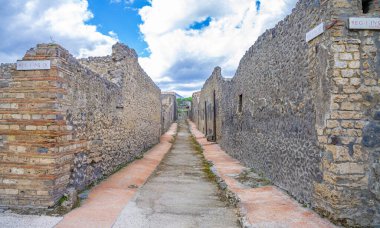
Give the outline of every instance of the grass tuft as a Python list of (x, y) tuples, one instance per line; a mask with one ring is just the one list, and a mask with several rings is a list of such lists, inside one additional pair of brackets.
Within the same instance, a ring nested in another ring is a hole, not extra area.
[(204, 158), (203, 150), (199, 143), (198, 143), (193, 135), (191, 135), (190, 138), (191, 141), (194, 149), (197, 153), (197, 154), (201, 156), (202, 160), (202, 169), (204, 173), (205, 173), (208, 180), (215, 182), (217, 181), (217, 179), (216, 175), (212, 172), (211, 167), (212, 167), (212, 163), (207, 161), (205, 157)]

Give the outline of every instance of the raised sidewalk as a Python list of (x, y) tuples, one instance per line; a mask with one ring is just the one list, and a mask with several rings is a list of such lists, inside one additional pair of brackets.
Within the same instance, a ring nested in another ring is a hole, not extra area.
[(206, 159), (213, 164), (213, 173), (226, 184), (226, 191), (232, 194), (235, 199), (238, 203), (238, 209), (240, 213), (242, 226), (245, 227), (274, 227), (325, 228), (336, 227), (326, 219), (321, 218), (318, 214), (311, 210), (303, 207), (297, 202), (281, 190), (274, 186), (269, 186), (254, 188), (247, 187), (234, 178), (244, 171), (247, 168), (240, 164), (238, 160), (234, 159), (221, 149), (219, 145), (212, 142), (208, 142), (203, 133), (197, 130), (196, 126), (193, 122), (189, 121), (190, 130), (192, 134), (203, 149), (203, 153)]
[(148, 179), (155, 170), (165, 156), (171, 149), (173, 140), (177, 130), (177, 125), (175, 122), (170, 128), (160, 139), (160, 143), (155, 146), (146, 153), (145, 153), (143, 158), (132, 162), (127, 166), (111, 176), (92, 189), (87, 200), (78, 208), (65, 215), (63, 219), (56, 227), (60, 228), (79, 227), (84, 228), (89, 227), (93, 228), (100, 227), (112, 227), (112, 226), (123, 209), (132, 198), (138, 190)]

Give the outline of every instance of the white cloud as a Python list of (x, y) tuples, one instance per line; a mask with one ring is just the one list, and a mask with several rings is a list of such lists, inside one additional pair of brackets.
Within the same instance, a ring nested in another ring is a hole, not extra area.
[[(223, 68), (224, 76), (233, 76), (240, 60), (245, 52), (266, 29), (273, 27), (276, 23), (287, 15), (295, 5), (296, 0), (262, 1), (261, 10), (257, 15), (255, 0), (210, 0), (206, 1), (192, 0), (152, 0), (151, 6), (144, 6), (139, 12), (144, 23), (139, 26), (151, 53), (150, 57), (140, 58), (140, 63), (151, 77), (165, 90), (174, 90), (173, 85), (181, 86), (181, 81), (185, 84), (203, 82), (210, 75), (214, 66), (218, 65)], [(188, 28), (195, 22), (201, 22), (208, 17), (212, 17), (211, 23), (201, 30), (192, 30)], [(191, 91), (200, 89), (201, 84), (197, 87), (191, 87), (176, 91), (183, 94), (191, 94)], [(160, 78), (171, 78), (172, 84), (160, 82)]]
[[(214, 67), (218, 65), (222, 67), (224, 76), (233, 76), (240, 60), (244, 53), (267, 28), (273, 27), (276, 23), (287, 15), (294, 6), (297, 0), (286, 0), (262, 1), (260, 14), (257, 14), (255, 0), (209, 0), (205, 1), (193, 0), (150, 0), (151, 5), (138, 9), (144, 23), (139, 26), (144, 40), (148, 45), (151, 56), (138, 59), (146, 71), (163, 90), (172, 90), (185, 95), (190, 95), (194, 91), (200, 89), (204, 81), (211, 73)], [(52, 39), (66, 48), (76, 57), (97, 56), (110, 54), (112, 45), (118, 40), (117, 34), (113, 31), (103, 34), (97, 31), (97, 26), (88, 24), (89, 20), (95, 16), (89, 11), (87, 0), (31, 0), (27, 1), (17, 0), (0, 0), (0, 62), (14, 62), (22, 57), (26, 50), (34, 46), (38, 43), (49, 43)], [(190, 29), (194, 23), (203, 21), (208, 18), (212, 18), (210, 24), (199, 31)], [(132, 4), (135, 0), (109, 0), (110, 3), (122, 3), (128, 5)]]
[(111, 53), (111, 47), (118, 40), (117, 35), (111, 30), (107, 36), (97, 31), (97, 26), (85, 24), (94, 15), (89, 11), (87, 0), (56, 0), (52, 1), (48, 0), (12, 1), (0, 0), (0, 19), (0, 38), (2, 41), (0, 44), (0, 62), (14, 62), (22, 57), (26, 50), (34, 46), (38, 43), (47, 43), (53, 40), (69, 50), (75, 56), (80, 57), (106, 55)]

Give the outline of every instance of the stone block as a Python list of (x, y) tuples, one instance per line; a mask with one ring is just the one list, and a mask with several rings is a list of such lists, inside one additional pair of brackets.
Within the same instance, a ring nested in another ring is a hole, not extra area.
[(359, 69), (360, 67), (360, 61), (350, 61), (349, 64), (349, 68), (354, 69)]
[(22, 119), (29, 120), (31, 119), (31, 115), (27, 114), (23, 114), (22, 117)]
[(340, 126), (340, 123), (336, 120), (327, 120), (327, 122), (326, 127), (329, 128), (335, 128)]
[(345, 69), (347, 70), (343, 70), (341, 71), (342, 77), (344, 77), (348, 78), (357, 76), (357, 72), (355, 70), (349, 69)]
[(359, 86), (361, 83), (361, 79), (359, 78), (350, 78), (350, 84), (354, 86)]
[(341, 122), (341, 126), (344, 128), (354, 128), (356, 121), (352, 120), (342, 120)]
[(347, 85), (348, 86), (343, 86), (343, 92), (349, 94), (356, 93), (360, 92), (360, 90), (357, 86)]
[(332, 112), (331, 113), (331, 119), (335, 119), (350, 120), (359, 120), (363, 117), (363, 113), (358, 111), (334, 111)]
[(15, 174), (21, 175), (25, 173), (25, 170), (21, 168), (11, 168), (10, 171), (10, 173)]
[(1, 105), (0, 103), (0, 108), (3, 109), (10, 109), (11, 108), (11, 104), (9, 103), (2, 103)]
[(0, 125), (0, 130), (8, 130), (9, 129), (9, 125)]
[(335, 61), (335, 65), (333, 65), (337, 68), (343, 69), (347, 68), (348, 65), (346, 61), (336, 60)]
[(19, 130), (20, 129), (19, 125), (10, 125), (9, 129), (12, 130)]
[(17, 148), (16, 152), (21, 153), (25, 153), (27, 149), (25, 146), (17, 146)]
[(376, 86), (378, 84), (376, 79), (364, 79), (364, 84), (368, 86)]
[(368, 122), (366, 121), (357, 121), (356, 120), (355, 125), (354, 127), (358, 129), (363, 129), (364, 127)]
[(32, 114), (32, 120), (38, 120), (42, 119), (42, 115), (38, 114)]
[(361, 106), (359, 103), (347, 102), (342, 102), (340, 108), (341, 110), (356, 111), (360, 110), (361, 109), (360, 105)]
[(355, 137), (361, 137), (362, 135), (362, 131), (357, 129), (347, 129), (346, 133), (347, 133), (348, 136)]
[(355, 52), (354, 54), (353, 52), (353, 59), (356, 60), (360, 60), (360, 53), (359, 52)]
[(363, 45), (363, 46), (362, 48), (364, 52), (369, 53), (376, 53), (377, 49), (374, 45)]
[(332, 79), (335, 81), (336, 85), (339, 85), (337, 86), (342, 85), (347, 85), (349, 81), (349, 79), (347, 78), (336, 78)]
[(345, 45), (338, 44), (334, 44), (333, 43), (332, 48), (335, 52), (345, 52), (346, 50), (346, 49)]
[(340, 104), (336, 103), (331, 103), (330, 106), (331, 111), (332, 110), (336, 110), (340, 109)]
[(359, 54), (359, 45), (353, 44), (347, 44), (346, 46), (345, 44), (346, 51), (349, 52), (356, 52), (354, 53)]
[(348, 175), (357, 174), (364, 175), (365, 173), (365, 166), (362, 164), (351, 162), (347, 162), (343, 163), (333, 164), (327, 169), (331, 172), (338, 175)]
[(339, 161), (337, 162), (347, 161), (351, 161), (353, 160), (351, 156), (350, 157), (348, 149), (346, 146), (334, 145), (324, 145), (325, 150), (329, 152), (331, 152), (333, 161)]
[(353, 60), (353, 55), (350, 53), (340, 53), (339, 55), (339, 59), (342, 60)]
[(5, 179), (1, 182), (4, 184), (9, 185), (17, 184), (17, 181), (15, 180), (9, 179)]
[(339, 103), (345, 101), (349, 96), (345, 94), (333, 94), (331, 97), (333, 102), (337, 102)]
[(13, 119), (22, 119), (22, 115), (20, 114), (13, 114), (11, 115)]
[(49, 192), (44, 190), (37, 190), (37, 195), (42, 196), (48, 196), (49, 194)]
[(16, 195), (20, 192), (16, 189), (5, 189), (5, 192), (4, 193), (8, 195)]
[(30, 131), (34, 130), (32, 131), (37, 130), (37, 126), (29, 125), (28, 124), (25, 128), (26, 130)]

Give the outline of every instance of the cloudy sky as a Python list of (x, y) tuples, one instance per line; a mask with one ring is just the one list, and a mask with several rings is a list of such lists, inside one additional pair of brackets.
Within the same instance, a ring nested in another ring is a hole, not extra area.
[(246, 51), (265, 30), (272, 27), (290, 13), (297, 0), (260, 0), (260, 7), (256, 0), (96, 0), (0, 0), (0, 62), (14, 62), (22, 57), (25, 51), (39, 43), (55, 42), (60, 44), (70, 51), (75, 57), (100, 56), (111, 54), (111, 46), (118, 41), (122, 42), (135, 49), (140, 56), (139, 61), (142, 66), (162, 90), (168, 90), (175, 91), (184, 96), (190, 96), (192, 92), (199, 90), (212, 71), (215, 66), (221, 66), (224, 77), (233, 77), (239, 61)]

